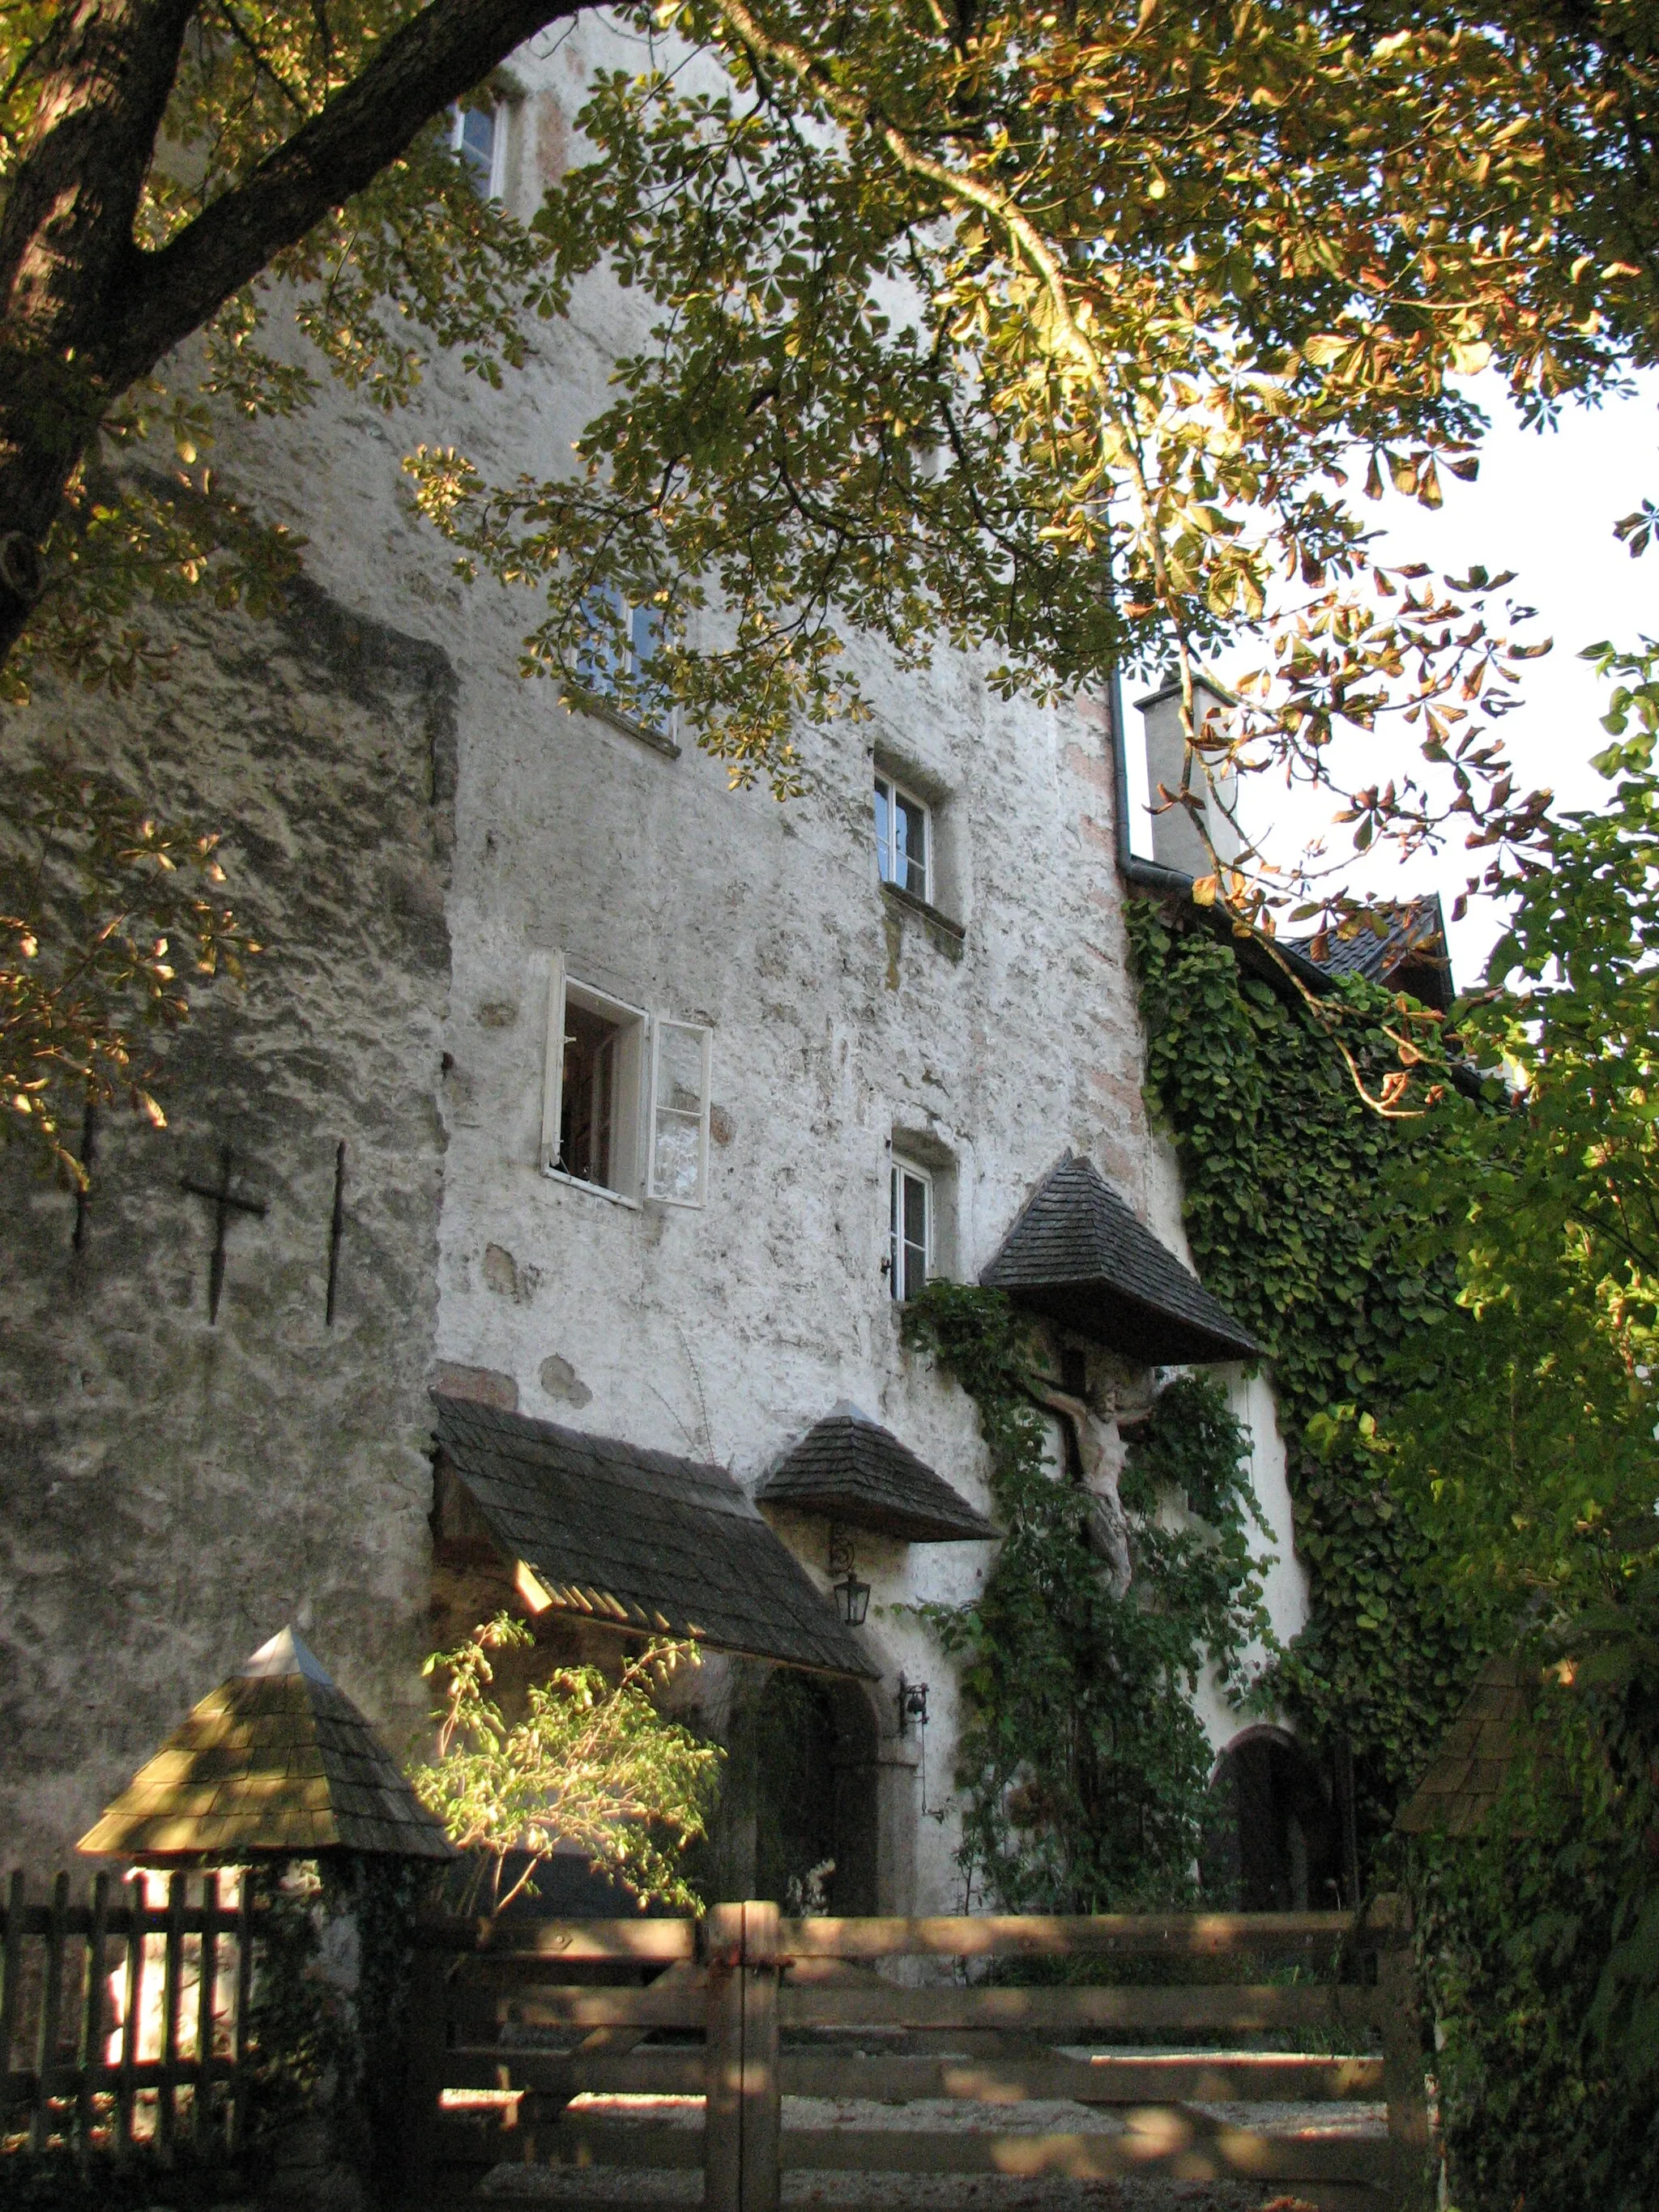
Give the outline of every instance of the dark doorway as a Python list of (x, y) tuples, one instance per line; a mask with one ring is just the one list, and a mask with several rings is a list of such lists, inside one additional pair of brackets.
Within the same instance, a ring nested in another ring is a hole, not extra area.
[(1264, 1911), (1333, 1909), (1341, 1902), (1341, 1828), (1328, 1778), (1293, 1740), (1276, 1730), (1261, 1729), (1241, 1737), (1221, 1756), (1209, 1793), (1200, 1870), (1206, 1900), (1222, 1909)]
[(781, 1668), (769, 1677), (755, 1713), (757, 1897), (775, 1899), (785, 1913), (818, 1910), (848, 1917), (876, 1911), (876, 1730), (867, 1702), (854, 1685)]

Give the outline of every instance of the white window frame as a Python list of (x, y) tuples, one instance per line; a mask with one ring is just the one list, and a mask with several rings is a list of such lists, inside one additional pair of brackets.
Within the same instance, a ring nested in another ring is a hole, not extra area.
[[(647, 1051), (652, 1019), (647, 1011), (570, 977), (562, 956), (555, 956), (550, 980), (548, 1033), (544, 1073), (540, 1153), (541, 1171), (550, 1179), (637, 1209)], [(611, 1137), (614, 1182), (605, 1185), (576, 1176), (558, 1164), (563, 1099), (565, 1029), (568, 1006), (571, 1002), (603, 1017), (625, 1030), (617, 1074)], [(632, 1112), (628, 1111), (627, 1091), (632, 1087)]]
[[(933, 903), (934, 869), (934, 823), (932, 805), (878, 764), (873, 770), (872, 805), (878, 792), (885, 796), (887, 803), (888, 835), (884, 841), (877, 826), (878, 872), (883, 883), (929, 903)], [(898, 799), (918, 811), (921, 818), (923, 847), (921, 867), (923, 887), (920, 892), (912, 890), (908, 881), (909, 855), (907, 859), (903, 880), (898, 876), (899, 857), (896, 834)]]
[[(712, 1032), (707, 1026), (659, 1016), (653, 1022), (648, 1118), (647, 1131), (647, 1194), (660, 1203), (689, 1207), (702, 1207), (707, 1201), (711, 1100)], [(681, 1120), (694, 1118), (660, 1103), (659, 1065), (663, 1032), (671, 1027), (699, 1037), (701, 1048), (701, 1085), (699, 1106), (696, 1117), (697, 1130), (697, 1179), (696, 1196), (689, 1198), (659, 1188), (656, 1179), (658, 1123), (662, 1115), (670, 1114)]]
[[(489, 108), (493, 128), (489, 175), (483, 198), (500, 201), (504, 197), (508, 105), (499, 98), (490, 100)], [(451, 150), (461, 155), (465, 115), (471, 111), (459, 104), (453, 108), (450, 140)]]
[[(554, 955), (550, 977), (539, 1162), (544, 1176), (635, 1211), (641, 1206), (641, 1193), (660, 1204), (699, 1209), (708, 1204), (713, 1031), (706, 1025), (649, 1012), (569, 975), (562, 954)], [(558, 1164), (563, 1097), (565, 1032), (568, 1005), (574, 1003), (625, 1029), (624, 1046), (617, 1073), (611, 1138), (614, 1183), (605, 1185), (577, 1176)], [(689, 1120), (681, 1109), (659, 1104), (661, 1042), (665, 1029), (682, 1030), (697, 1037), (701, 1048), (701, 1090), (697, 1115), (697, 1180), (696, 1194), (689, 1197), (659, 1188), (655, 1176), (658, 1118), (665, 1112)]]
[(905, 1245), (902, 1180), (908, 1178), (921, 1186), (924, 1198), (924, 1228), (923, 1261), (926, 1281), (933, 1280), (935, 1267), (936, 1189), (933, 1172), (904, 1154), (894, 1152), (889, 1162), (887, 1229), (889, 1291), (892, 1301), (902, 1304), (918, 1292), (924, 1284), (912, 1291), (906, 1274), (902, 1289), (900, 1285)]

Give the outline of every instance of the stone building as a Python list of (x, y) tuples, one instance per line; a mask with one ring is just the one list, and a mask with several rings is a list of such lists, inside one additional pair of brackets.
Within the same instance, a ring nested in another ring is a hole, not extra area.
[[(734, 1796), (721, 1881), (779, 1887), (827, 1857), (842, 1909), (947, 1909), (962, 1900), (950, 1787), (956, 1691), (913, 1605), (970, 1595), (994, 1555), (984, 1451), (970, 1402), (900, 1338), (902, 1298), (927, 1274), (1000, 1279), (1048, 1320), (1056, 1371), (1088, 1403), (1109, 1461), (1120, 1406), (1144, 1403), (1157, 1363), (1215, 1362), (1253, 1436), (1255, 1482), (1277, 1545), (1267, 1601), (1284, 1635), (1306, 1609), (1269, 1388), (1243, 1372), (1249, 1346), (1186, 1267), (1173, 1160), (1147, 1125), (1116, 841), (1121, 775), (1109, 700), (1048, 708), (995, 696), (974, 659), (945, 650), (920, 675), (861, 653), (872, 724), (804, 741), (810, 789), (781, 805), (665, 732), (564, 707), (516, 670), (525, 603), (453, 580), (447, 553), (410, 510), (398, 459), (419, 438), (459, 445), (498, 476), (557, 469), (631, 331), (627, 298), (595, 283), (498, 393), (439, 360), (410, 416), (390, 421), (342, 392), (292, 422), (222, 426), (220, 472), (307, 540), (306, 579), (279, 617), (181, 617), (173, 678), (127, 701), (40, 696), (33, 730), (131, 769), (163, 805), (222, 827), (234, 893), (265, 946), (246, 992), (217, 986), (174, 1049), (167, 1130), (100, 1121), (87, 1205), (6, 1164), (0, 1362), (0, 1837), (6, 1855), (52, 1864), (142, 1758), (242, 1653), (289, 1620), (398, 1749), (422, 1739), (422, 1654), (498, 1602), (533, 1616), (546, 1648), (594, 1651), (652, 1627), (697, 1634), (709, 1652), (692, 1692), (713, 1726), (783, 1742), (792, 1778), (767, 1819)], [(470, 118), (471, 156), (523, 214), (562, 165), (591, 69), (631, 57), (615, 30), (586, 20), (576, 35), (518, 57), (494, 116)], [(1207, 1692), (1203, 1713), (1218, 1751), (1242, 1723)]]

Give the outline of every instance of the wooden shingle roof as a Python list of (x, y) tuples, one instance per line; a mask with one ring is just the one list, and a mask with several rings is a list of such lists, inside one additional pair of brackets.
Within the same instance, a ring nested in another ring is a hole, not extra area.
[(332, 1850), (434, 1859), (454, 1856), (441, 1826), (419, 1802), (368, 1722), (289, 1627), (254, 1652), (242, 1669), (205, 1698), (79, 1841), (79, 1851), (152, 1863), (185, 1858), (231, 1864), (270, 1856), (309, 1856)]
[(529, 1568), (556, 1607), (636, 1634), (667, 1634), (823, 1672), (868, 1676), (877, 1674), (834, 1608), (729, 1474), (716, 1467), (466, 1401), (438, 1396), (440, 1453), (507, 1555)]
[(1496, 1654), (1483, 1668), (1465, 1706), (1447, 1733), (1431, 1764), (1396, 1820), (1396, 1827), (1407, 1834), (1437, 1833), (1461, 1837), (1480, 1828), (1497, 1803), (1513, 1764), (1524, 1752), (1543, 1749), (1528, 1710), (1536, 1673), (1530, 1676), (1516, 1652)]
[(1222, 1361), (1257, 1357), (1261, 1346), (1115, 1194), (1088, 1158), (1066, 1153), (1042, 1181), (980, 1278), (982, 1285), (1004, 1290), (1017, 1304), (1049, 1317), (1134, 1362), (1152, 1365)]
[(997, 1534), (992, 1523), (888, 1430), (849, 1407), (819, 1420), (760, 1485), (756, 1495), (762, 1503), (828, 1516), (854, 1527), (874, 1529), (914, 1543), (986, 1539)]

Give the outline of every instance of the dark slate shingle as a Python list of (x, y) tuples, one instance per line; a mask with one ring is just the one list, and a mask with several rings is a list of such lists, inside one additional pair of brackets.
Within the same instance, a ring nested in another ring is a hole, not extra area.
[(821, 1671), (869, 1676), (875, 1674), (834, 1609), (731, 1477), (718, 1468), (465, 1401), (438, 1396), (440, 1449), (505, 1551), (532, 1570), (557, 1607), (641, 1633), (664, 1633)]
[(1256, 1357), (1261, 1346), (1111, 1190), (1088, 1158), (1067, 1152), (1042, 1181), (981, 1277), (982, 1285), (1003, 1290), (1018, 1304), (1048, 1316), (1131, 1359), (1153, 1365), (1210, 1362)]
[(441, 1826), (419, 1802), (373, 1728), (291, 1630), (285, 1629), (254, 1654), (243, 1669), (204, 1698), (80, 1840), (80, 1852), (140, 1860), (204, 1856), (233, 1863), (265, 1856), (309, 1856), (321, 1849), (441, 1860), (454, 1855)]
[(763, 1483), (756, 1494), (764, 1503), (827, 1515), (851, 1525), (871, 1528), (915, 1543), (994, 1537), (996, 1529), (947, 1483), (884, 1427), (857, 1413), (838, 1412), (817, 1422)]
[(1467, 1704), (1447, 1733), (1433, 1760), (1396, 1820), (1395, 1826), (1407, 1834), (1440, 1832), (1455, 1838), (1481, 1829), (1497, 1805), (1514, 1764), (1526, 1753), (1551, 1761), (1560, 1755), (1534, 1721), (1530, 1709), (1535, 1674), (1529, 1678), (1518, 1655), (1503, 1651), (1489, 1660), (1477, 1678)]

